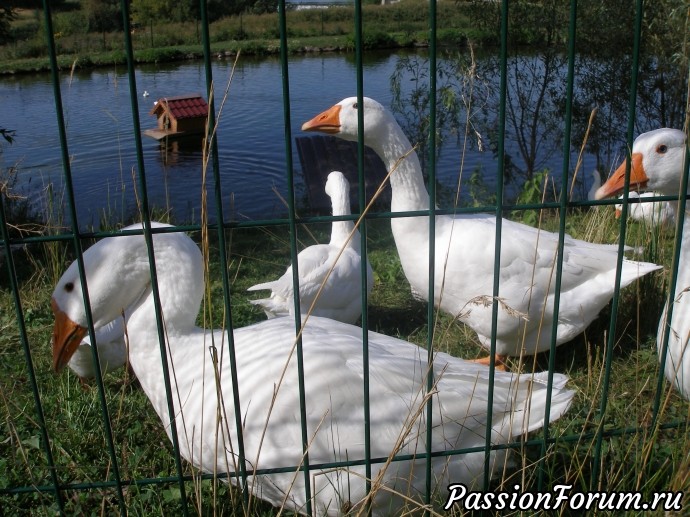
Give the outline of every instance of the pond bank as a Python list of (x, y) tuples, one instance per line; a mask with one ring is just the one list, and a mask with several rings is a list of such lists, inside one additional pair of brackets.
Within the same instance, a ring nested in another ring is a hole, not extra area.
[[(225, 59), (234, 58), (239, 51), (242, 55), (255, 56), (276, 55), (280, 53), (280, 40), (248, 40), (216, 43), (211, 46), (212, 59)], [(203, 50), (200, 45), (182, 45), (147, 49), (135, 51), (134, 57), (137, 64), (164, 63), (203, 59)], [(59, 70), (80, 70), (104, 66), (126, 64), (126, 53), (122, 51), (109, 51), (83, 55), (70, 54), (57, 56)], [(317, 37), (313, 38), (300, 38), (288, 41), (288, 54), (296, 54), (351, 52), (355, 49), (347, 37)], [(47, 72), (51, 70), (49, 57), (41, 57), (0, 62), (0, 75), (9, 75), (27, 73)], [(428, 42), (424, 41), (411, 40), (399, 43), (390, 40), (386, 45), (369, 48), (374, 49), (423, 48), (428, 47)]]

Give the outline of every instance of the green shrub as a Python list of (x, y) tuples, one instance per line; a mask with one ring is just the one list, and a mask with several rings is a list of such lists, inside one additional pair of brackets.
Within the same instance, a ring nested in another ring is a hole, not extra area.
[(463, 47), (467, 45), (468, 38), (464, 32), (458, 29), (450, 28), (445, 29), (441, 29), (437, 31), (437, 40), (439, 44), (448, 46), (452, 46)]
[(185, 58), (185, 54), (180, 48), (166, 48), (144, 49), (136, 52), (135, 57), (138, 62), (160, 62), (173, 61)]
[(37, 20), (32, 20), (24, 23), (12, 25), (10, 29), (9, 40), (12, 41), (21, 41), (30, 39), (36, 35), (41, 27), (41, 22)]
[[(362, 46), (364, 49), (383, 48), (389, 48), (398, 46), (394, 38), (388, 33), (374, 29), (365, 29), (362, 32)], [(355, 48), (355, 37), (352, 32), (347, 39), (347, 44), (348, 48)]]
[(73, 11), (71, 12), (61, 13), (55, 17), (53, 27), (55, 34), (62, 37), (74, 35), (79, 35), (86, 34), (88, 30), (89, 24), (86, 14), (82, 11)]
[(46, 52), (46, 47), (44, 39), (37, 37), (18, 45), (13, 46), (13, 59), (19, 59), (36, 58), (45, 56)]

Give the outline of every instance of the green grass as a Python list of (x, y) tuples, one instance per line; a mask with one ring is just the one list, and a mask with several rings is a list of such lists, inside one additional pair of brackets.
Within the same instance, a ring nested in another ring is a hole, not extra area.
[[(657, 273), (623, 292), (613, 353), (607, 413), (602, 425), (605, 431), (614, 433), (603, 441), (601, 488), (608, 490), (638, 490), (647, 495), (660, 490), (687, 489), (687, 432), (681, 428), (661, 431), (651, 439), (645, 432), (617, 435), (617, 430), (648, 426), (658, 373), (654, 336), (666, 284), (664, 274)], [(50, 369), (50, 341), (52, 318), (48, 301), (55, 279), (35, 272), (44, 269), (64, 270), (70, 259), (68, 253), (44, 253), (45, 243), (29, 248), (30, 260), (19, 260), (20, 292), (31, 352), (59, 476), (62, 483), (88, 483), (111, 478), (97, 388), (83, 390), (72, 373), (53, 374)], [(594, 457), (593, 438), (599, 423), (597, 415), (601, 400), (609, 310), (605, 310), (583, 335), (557, 349), (556, 370), (570, 375), (570, 386), (578, 392), (572, 407), (566, 416), (550, 427), (550, 436), (563, 438), (549, 447), (543, 466), (547, 488), (561, 482), (587, 491)], [(14, 309), (5, 274), (0, 279), (0, 401), (0, 488), (50, 484), (50, 479), (43, 452), (24, 358), (19, 341)], [(175, 474), (172, 448), (160, 422), (132, 375), (123, 370), (105, 376), (105, 389), (122, 479), (146, 479)], [(369, 254), (376, 280), (369, 307), (369, 328), (427, 346), (426, 304), (413, 300), (400, 266), (387, 221), (368, 222)], [(289, 245), (281, 228), (228, 229), (229, 275), (231, 281), (233, 325), (241, 326), (265, 319), (262, 313), (248, 302), (247, 286), (282, 274), (289, 260)], [(124, 492), (129, 511), (135, 514), (176, 513), (179, 508), (179, 492), (176, 484), (129, 486)], [(574, 236), (614, 243), (618, 224), (608, 208), (574, 211), (569, 217), (568, 231)], [(237, 493), (221, 483), (214, 502), (211, 480), (186, 484), (193, 514), (233, 514), (238, 510)], [(443, 314), (438, 317), (435, 348), (468, 358), (484, 356), (472, 331)], [(116, 513), (118, 501), (112, 488), (66, 492), (68, 513)], [(494, 487), (510, 491), (516, 482), (536, 490), (540, 447), (530, 447), (516, 455), (517, 465), (494, 481)], [(627, 244), (643, 247), (648, 254), (654, 240), (658, 260), (668, 266), (673, 232), (668, 230), (653, 234), (633, 223)], [(21, 514), (27, 506), (36, 514), (52, 514), (57, 509), (50, 493), (1, 496), (3, 507), (10, 514)], [(223, 316), (222, 289), (217, 251), (211, 248), (210, 303), (212, 325), (221, 326)], [(686, 421), (689, 406), (664, 382), (665, 401), (659, 422)], [(328, 226), (317, 225), (299, 233), (301, 247), (327, 238)], [(548, 354), (540, 354), (534, 363), (527, 357), (522, 371), (541, 370), (548, 366)], [(552, 229), (557, 222), (551, 214), (542, 223)], [(261, 506), (255, 515), (272, 515), (274, 510)], [(185, 463), (185, 474), (193, 474), (193, 469)], [(513, 370), (520, 368), (516, 359), (512, 361)]]

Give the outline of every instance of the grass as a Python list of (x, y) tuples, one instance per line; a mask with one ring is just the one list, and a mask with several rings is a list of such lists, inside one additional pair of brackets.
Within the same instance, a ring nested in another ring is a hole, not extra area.
[[(611, 384), (608, 394), (601, 393), (609, 312), (605, 311), (581, 337), (557, 349), (556, 370), (570, 375), (570, 386), (577, 391), (575, 402), (566, 416), (550, 427), (550, 436), (561, 439), (548, 447), (544, 468), (547, 487), (563, 482), (587, 491), (594, 460), (593, 436), (600, 424), (597, 414), (603, 396), (608, 397), (607, 415), (600, 425), (608, 435), (603, 442), (600, 470), (602, 490), (637, 490), (647, 495), (660, 490), (688, 490), (686, 470), (688, 437), (683, 427), (660, 431), (652, 438), (647, 436), (658, 373), (654, 338), (665, 287), (664, 274), (655, 274), (623, 292), (611, 368)], [(49, 275), (35, 275), (37, 269), (54, 269), (58, 260), (63, 271), (70, 260), (64, 244), (50, 243), (63, 249), (59, 252), (44, 253), (42, 243), (28, 249), (30, 260), (18, 260), (21, 299), (31, 352), (59, 477), (62, 483), (90, 483), (111, 478), (110, 463), (103, 431), (98, 389), (82, 389), (72, 373), (52, 374), (49, 349), (52, 320), (48, 302), (54, 279)], [(46, 485), (50, 482), (18, 334), (11, 295), (3, 275), (0, 293), (0, 401), (3, 426), (0, 441), (0, 488)], [(105, 391), (122, 479), (145, 479), (174, 475), (175, 468), (169, 439), (136, 382), (125, 370), (105, 376)], [(370, 329), (427, 345), (426, 304), (413, 300), (399, 264), (387, 221), (368, 222), (369, 256), (377, 277), (369, 308)], [(279, 228), (228, 229), (228, 270), (231, 281), (233, 326), (243, 326), (264, 318), (260, 311), (248, 303), (247, 286), (281, 274), (289, 261), (289, 245)], [(162, 485), (127, 486), (124, 494), (129, 512), (141, 514), (178, 512), (180, 494), (175, 482)], [(238, 510), (237, 492), (221, 484), (214, 500), (211, 480), (187, 486), (193, 511), (201, 515), (232, 514)], [(467, 358), (485, 355), (470, 330), (443, 314), (438, 319), (436, 348)], [(569, 217), (569, 229), (577, 238), (598, 235), (603, 242), (615, 242), (617, 223), (609, 209), (578, 210)], [(66, 492), (68, 513), (109, 513), (117, 510), (117, 497), (111, 487)], [(514, 483), (536, 488), (540, 448), (531, 446), (517, 455), (518, 465), (495, 482), (495, 489), (511, 490)], [(632, 222), (628, 243), (649, 250), (653, 244), (661, 262), (669, 265), (672, 230), (652, 233)], [(11, 514), (20, 514), (29, 506), (32, 512), (51, 514), (57, 509), (50, 493), (2, 495), (3, 507)], [(662, 423), (687, 421), (688, 405), (664, 382), (663, 406), (658, 420)], [(210, 248), (210, 295), (216, 327), (222, 324), (223, 305), (217, 249)], [(319, 225), (299, 234), (303, 246), (326, 239), (329, 226)], [(534, 366), (525, 364), (523, 370), (542, 370), (548, 366), (548, 354), (540, 354)], [(259, 506), (255, 515), (273, 515), (273, 509)], [(621, 435), (620, 430), (641, 427), (640, 431)], [(554, 216), (546, 217), (544, 227), (554, 226)], [(186, 464), (186, 475), (194, 471)]]

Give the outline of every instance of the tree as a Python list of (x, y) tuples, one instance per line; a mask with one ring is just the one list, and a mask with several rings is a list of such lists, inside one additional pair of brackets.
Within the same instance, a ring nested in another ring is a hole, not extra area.
[[(554, 0), (531, 2), (517, 0), (509, 4), (509, 54), (507, 70), (507, 90), (505, 128), (507, 142), (513, 142), (515, 146), (506, 146), (504, 160), (504, 179), (508, 182), (517, 180), (529, 182), (551, 157), (562, 149), (563, 129), (563, 106), (565, 102), (565, 61), (561, 41), (567, 27), (567, 9), (563, 8), (562, 3)], [(499, 84), (497, 79), (492, 83), (494, 88), (489, 101), (485, 103), (482, 121), (478, 123), (487, 138), (489, 146), (494, 152), (498, 152), (498, 137), (500, 100), (498, 88)], [(483, 9), (486, 23), (499, 25), (501, 16), (501, 5), (494, 3), (481, 2), (474, 7)], [(500, 64), (499, 59), (485, 61), (479, 72), (484, 77), (500, 78)], [(527, 55), (519, 45), (528, 42), (537, 49), (532, 55)]]
[(114, 31), (121, 30), (123, 25), (119, 0), (86, 0), (83, 6), (88, 18), (88, 28), (89, 32), (99, 32), (103, 34), (103, 48), (106, 49), (106, 33)]
[(16, 18), (16, 14), (13, 7), (5, 5), (6, 6), (0, 6), (0, 46), (10, 42), (10, 30), (11, 22)]
[(154, 46), (153, 32), (154, 22), (164, 16), (167, 5), (167, 0), (132, 0), (131, 7), (131, 14), (134, 22), (144, 27), (148, 26), (150, 29), (151, 46)]
[[(401, 118), (401, 126), (413, 144), (419, 146), (417, 151), (423, 171), (427, 174), (425, 164), (429, 154), (430, 104), (429, 59), (416, 54), (399, 58), (390, 79), (391, 89), (393, 93), (392, 112)], [(460, 127), (461, 105), (461, 97), (464, 92), (460, 83), (463, 76), (462, 68), (467, 66), (464, 57), (459, 55), (437, 61), (436, 122), (436, 154), (440, 150), (442, 142), (448, 133), (457, 133)]]
[[(630, 116), (629, 95), (633, 67), (632, 56), (636, 13), (627, 0), (612, 0), (608, 2), (593, 0), (582, 0), (578, 11), (580, 15), (578, 40), (587, 43), (577, 47), (589, 58), (586, 69), (578, 72), (581, 77), (576, 96), (573, 138), (581, 139), (587, 129), (589, 114), (596, 107), (597, 113), (589, 132), (587, 151), (597, 157), (598, 168), (606, 170), (620, 161), (626, 142), (628, 120)], [(682, 128), (685, 124), (689, 56), (686, 25), (688, 21), (687, 4), (684, 0), (661, 0), (645, 10), (642, 22), (641, 44), (637, 83), (637, 98), (633, 116), (636, 134), (660, 127)]]

